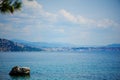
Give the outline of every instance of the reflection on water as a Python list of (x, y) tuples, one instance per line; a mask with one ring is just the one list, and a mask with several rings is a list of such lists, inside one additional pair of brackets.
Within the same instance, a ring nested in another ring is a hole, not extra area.
[(10, 76), (11, 80), (30, 80), (30, 75), (25, 75), (27, 76)]

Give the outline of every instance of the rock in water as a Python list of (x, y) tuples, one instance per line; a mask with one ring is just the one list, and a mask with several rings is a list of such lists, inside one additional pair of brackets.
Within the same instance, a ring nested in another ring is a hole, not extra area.
[(30, 75), (30, 68), (28, 67), (24, 67), (14, 66), (10, 72), (9, 75), (14, 76), (21, 76)]

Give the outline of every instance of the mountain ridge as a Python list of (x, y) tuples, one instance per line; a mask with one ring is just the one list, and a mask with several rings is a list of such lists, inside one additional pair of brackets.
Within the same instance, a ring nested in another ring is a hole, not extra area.
[(57, 43), (54, 43), (50, 42), (52, 43), (46, 42), (32, 42), (24, 40), (14, 39), (11, 40), (18, 43), (20, 43), (25, 44), (31, 46), (40, 48), (41, 47), (49, 48), (47, 47), (51, 48), (56, 47), (120, 47), (120, 43), (114, 43), (103, 45), (77, 45), (66, 43), (59, 43), (55, 42)]
[(10, 51), (41, 51), (41, 49), (37, 48), (36, 48), (22, 44), (15, 42), (12, 41), (7, 39), (1, 39), (0, 37), (0, 49), (1, 53), (3, 50), (3, 52)]
[(107, 50), (108, 51), (115, 50), (120, 51), (119, 43), (118, 45), (116, 44), (112, 44), (104, 46), (97, 46), (91, 47), (93, 46), (89, 47), (91, 46), (87, 47), (83, 46), (84, 47), (77, 46), (73, 46), (69, 44), (64, 44), (58, 43), (60, 44), (54, 43), (55, 44), (51, 43), (36, 42), (22, 41), (24, 40), (18, 40), (14, 41), (16, 40), (12, 41), (14, 40), (2, 39), (0, 37), (0, 52), (13, 51), (97, 51), (95, 50), (103, 51)]
[(61, 47), (74, 47), (74, 45), (66, 43), (57, 43), (56, 41), (56, 43), (42, 42), (33, 42), (22, 40), (13, 39), (12, 41), (19, 43), (25, 44), (31, 46), (39, 48), (48, 48)]

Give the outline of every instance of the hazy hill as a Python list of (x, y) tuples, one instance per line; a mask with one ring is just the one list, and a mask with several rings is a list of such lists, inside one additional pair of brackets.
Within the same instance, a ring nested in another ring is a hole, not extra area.
[(20, 43), (30, 46), (40, 48), (49, 48), (62, 47), (74, 47), (74, 45), (65, 43), (54, 43), (40, 42), (32, 42), (23, 40), (13, 39), (12, 41), (19, 43)]
[(4, 39), (0, 39), (0, 51), (4, 51), (2, 52), (7, 51), (41, 51), (41, 49), (37, 48), (36, 48), (22, 44), (15, 42), (14, 42), (10, 40)]
[(22, 44), (34, 47), (41, 48), (49, 48), (62, 47), (120, 47), (120, 44), (114, 44), (102, 45), (104, 46), (100, 45), (102, 46), (92, 45), (83, 45), (81, 46), (80, 44), (80, 46), (66, 43), (55, 43), (41, 42), (33, 42), (22, 40), (17, 39), (13, 39), (12, 41)]
[(97, 50), (102, 51), (112, 51), (110, 50), (120, 51), (120, 44), (112, 44), (104, 46), (100, 46), (96, 47), (97, 46), (93, 46), (89, 47), (91, 46), (85, 47), (84, 46), (78, 47), (79, 46), (75, 47), (75, 45), (68, 44), (64, 43), (53, 43), (39, 42), (32, 42), (21, 40), (13, 39), (15, 40), (0, 39), (0, 51), (4, 51), (2, 52), (9, 51), (42, 51), (40, 50), (47, 51), (97, 51), (95, 50), (99, 51)]
[(107, 46), (109, 47), (120, 47), (120, 44), (111, 44), (109, 45)]

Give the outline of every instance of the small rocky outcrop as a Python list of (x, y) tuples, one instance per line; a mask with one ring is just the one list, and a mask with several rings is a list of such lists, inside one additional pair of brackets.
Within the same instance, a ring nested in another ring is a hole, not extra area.
[(14, 66), (10, 72), (9, 75), (14, 76), (23, 76), (30, 75), (30, 68), (28, 67), (24, 67)]

